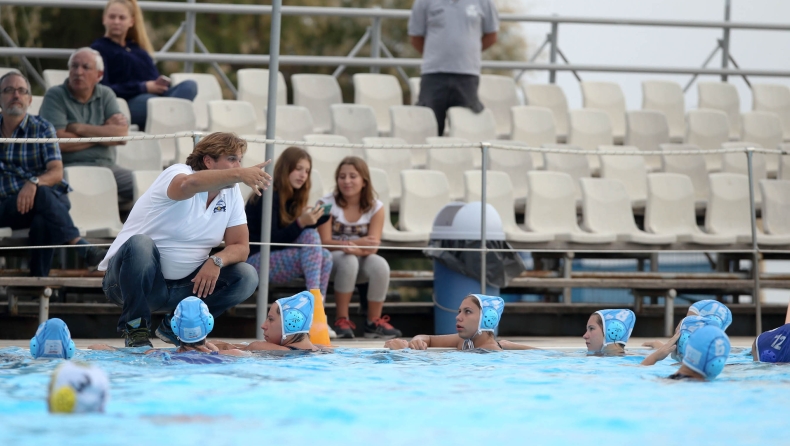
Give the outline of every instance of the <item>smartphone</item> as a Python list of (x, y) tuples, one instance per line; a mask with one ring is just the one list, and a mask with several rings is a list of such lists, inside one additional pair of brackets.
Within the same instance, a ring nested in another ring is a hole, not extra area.
[(168, 76), (160, 75), (156, 82), (163, 85), (170, 86), (171, 84), (171, 80)]
[(330, 211), (332, 207), (332, 203), (327, 203), (325, 204), (321, 202), (316, 203), (316, 208), (318, 207), (322, 207), (323, 209), (323, 215), (325, 216), (330, 214)]

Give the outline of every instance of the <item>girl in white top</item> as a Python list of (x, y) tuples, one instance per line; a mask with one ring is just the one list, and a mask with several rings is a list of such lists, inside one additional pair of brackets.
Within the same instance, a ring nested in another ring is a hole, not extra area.
[(368, 167), (362, 158), (351, 156), (341, 160), (335, 174), (336, 185), (335, 192), (321, 199), (324, 203), (332, 205), (329, 221), (317, 228), (323, 245), (332, 251), (334, 287), (337, 311), (334, 329), (340, 338), (353, 338), (356, 326), (349, 319), (349, 305), (356, 283), (369, 283), (367, 321), (364, 331), (365, 338), (381, 338), (388, 339), (401, 336), (401, 332), (388, 323), (390, 317), (381, 315), (389, 284), (390, 269), (386, 260), (376, 254), (381, 238), (385, 215), (382, 202), (375, 198)]

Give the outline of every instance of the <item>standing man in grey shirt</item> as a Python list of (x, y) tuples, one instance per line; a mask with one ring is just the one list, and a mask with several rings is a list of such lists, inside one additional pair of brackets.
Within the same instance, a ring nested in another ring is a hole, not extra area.
[(427, 106), (433, 110), (437, 118), (439, 136), (443, 135), (447, 109), (454, 106), (468, 107), (478, 114), (484, 107), (480, 102), (477, 94), (481, 64), (481, 53), (496, 42), (499, 25), (498, 13), (492, 0), (415, 0), (408, 26), (408, 31), (412, 45), (423, 55), (422, 73), (418, 105)]

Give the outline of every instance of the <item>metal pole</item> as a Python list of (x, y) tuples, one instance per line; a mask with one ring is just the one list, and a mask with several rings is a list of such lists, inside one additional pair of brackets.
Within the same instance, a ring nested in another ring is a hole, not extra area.
[[(186, 33), (185, 52), (189, 54), (194, 54), (195, 43), (196, 15), (195, 12), (186, 12)], [(191, 73), (194, 71), (194, 63), (190, 61), (186, 61), (184, 64), (184, 72)], [(197, 1), (195, 0), (187, 0), (188, 3), (193, 4)]]
[(182, 22), (179, 27), (176, 31), (158, 52), (164, 53), (168, 52), (178, 39), (184, 31), (186, 26), (186, 22)]
[[(380, 17), (377, 16), (372, 19), (372, 27), (371, 50), (371, 58), (376, 59), (380, 58), (381, 50), (381, 25), (382, 21)], [(372, 67), (370, 73), (380, 73), (380, 68), (376, 66)], [(380, 6), (376, 6), (372, 9), (376, 10), (380, 10), (382, 8)]]
[(675, 289), (670, 289), (665, 297), (665, 307), (664, 334), (665, 337), (672, 337), (674, 333), (674, 304), (677, 293)]
[[(723, 36), (721, 44), (722, 50), (722, 60), (721, 65), (723, 69), (727, 69), (729, 61), (730, 28), (723, 28)], [(731, 0), (725, 0), (725, 15), (724, 19), (726, 23), (730, 21), (731, 5)], [(726, 74), (721, 76), (721, 81), (726, 82), (728, 78)]]
[[(347, 56), (347, 57), (352, 58), (358, 53), (367, 42), (370, 37), (372, 28), (368, 27), (363, 35)], [(340, 65), (335, 70), (332, 75), (336, 78), (346, 69), (346, 65)]]
[(487, 182), (488, 152), (490, 143), (485, 142), (481, 144), (482, 154), (481, 177), (481, 250), (481, 276), (480, 280), (481, 284), (481, 294), (486, 294), (487, 283), (486, 270), (486, 245), (487, 241), (486, 232), (486, 206)]
[(753, 258), (752, 271), (754, 283), (753, 298), (756, 311), (756, 335), (762, 334), (761, 308), (760, 287), (759, 254), (757, 240), (756, 218), (755, 199), (755, 195), (753, 179), (753, 148), (749, 147), (746, 152), (748, 168), (749, 193), (750, 203), (750, 214)]
[[(722, 46), (722, 41), (717, 39), (717, 45), (714, 49), (712, 53), (708, 56), (702, 65), (702, 68), (706, 68), (715, 55)], [(683, 89), (684, 94), (688, 90), (700, 74), (694, 74), (692, 77)]]
[[(266, 318), (268, 309), (269, 266), (271, 226), (272, 212), (271, 208), (272, 196), (272, 187), (263, 192), (261, 239), (263, 243), (260, 251), (261, 255), (260, 260), (259, 283), (257, 299), (256, 316), (257, 320), (256, 339), (263, 339), (263, 331), (261, 327)], [(269, 80), (266, 139), (274, 139), (276, 126), (277, 94), (281, 25), (281, 12), (282, 0), (272, 0), (272, 14), (270, 36), (270, 51)], [(274, 154), (274, 144), (266, 143), (265, 160), (273, 159)], [(265, 169), (268, 174), (273, 175), (273, 164), (269, 164)]]
[[(563, 278), (567, 279), (571, 279), (572, 275), (572, 263), (575, 256), (574, 252), (567, 252), (565, 255), (563, 265)], [(572, 303), (572, 287), (564, 287), (563, 290), (563, 303), (568, 305)]]
[[(550, 53), (550, 64), (555, 66), (557, 59), (557, 44), (558, 40), (557, 36), (558, 30), (558, 22), (554, 21), (551, 24), (551, 30)], [(556, 71), (553, 69), (551, 69), (549, 75), (549, 81), (552, 85), (556, 82)]]
[[(44, 80), (38, 73), (30, 62), (27, 57), (21, 55), (20, 60), (26, 68), (28, 73), (28, 77), (31, 78), (40, 84), (41, 86), (46, 88), (46, 84)], [(0, 27), (0, 33), (8, 46), (16, 48), (18, 47), (11, 37), (7, 33), (1, 25)]]

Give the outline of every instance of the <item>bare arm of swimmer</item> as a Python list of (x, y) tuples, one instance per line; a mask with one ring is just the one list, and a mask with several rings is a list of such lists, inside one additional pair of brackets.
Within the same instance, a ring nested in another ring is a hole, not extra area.
[(249, 351), (290, 351), (289, 348), (264, 341), (255, 341), (242, 348), (242, 350)]
[(655, 365), (659, 361), (664, 359), (676, 350), (676, 345), (680, 334), (678, 330), (668, 342), (660, 347), (654, 352), (650, 355), (644, 359), (641, 365), (650, 366)]
[(436, 336), (424, 335), (417, 335), (409, 341), (401, 339), (395, 339), (385, 342), (385, 348), (389, 348), (395, 350), (409, 348), (417, 350), (425, 350), (430, 347), (437, 348), (454, 348), (461, 349), (463, 345), (463, 339), (456, 335), (451, 334), (449, 335), (440, 335)]
[(539, 348), (532, 347), (527, 345), (515, 343), (510, 341), (504, 340), (500, 340), (499, 343), (500, 347), (504, 350), (528, 350), (537, 349)]

